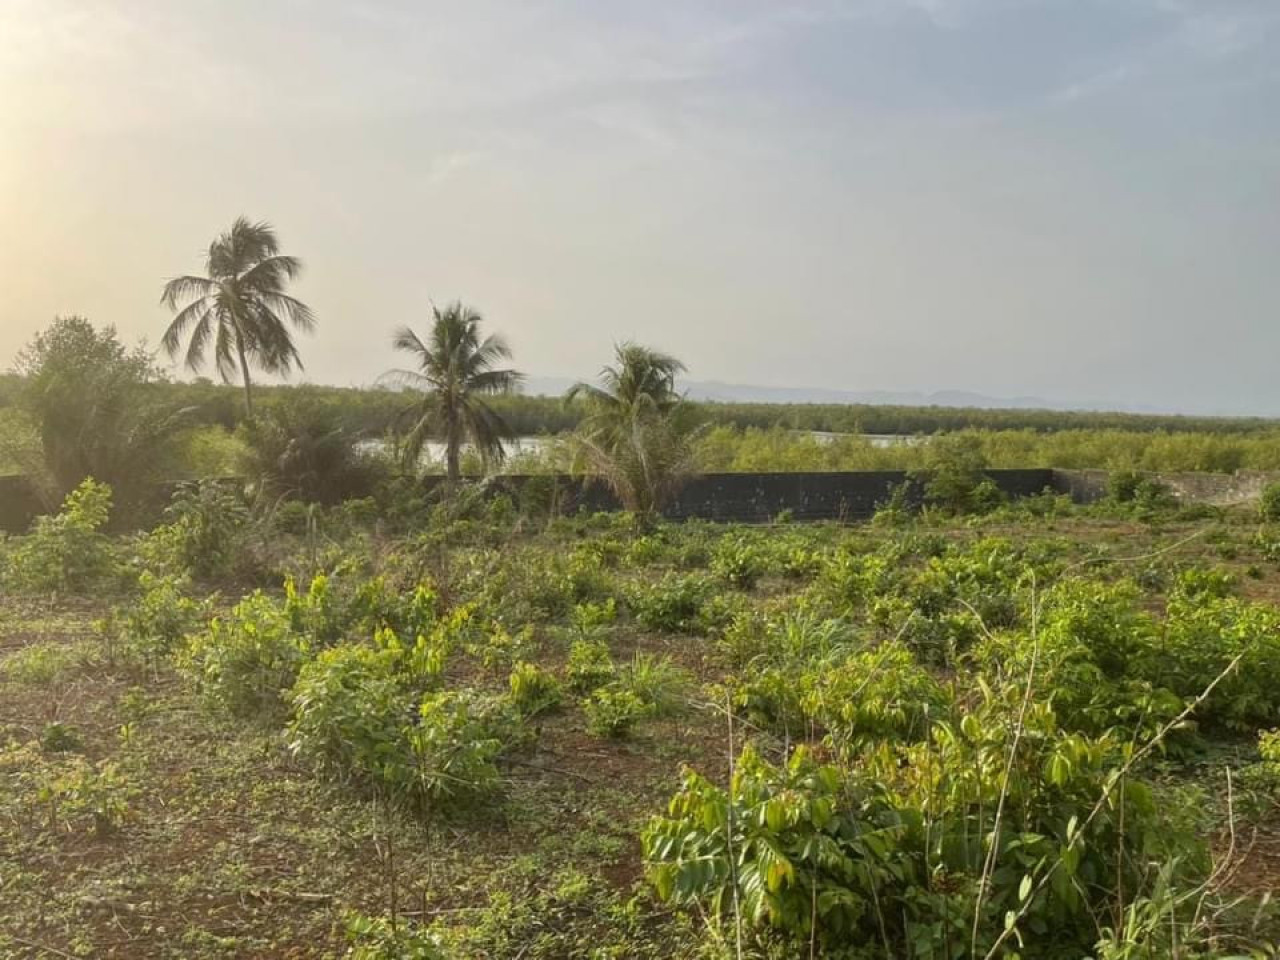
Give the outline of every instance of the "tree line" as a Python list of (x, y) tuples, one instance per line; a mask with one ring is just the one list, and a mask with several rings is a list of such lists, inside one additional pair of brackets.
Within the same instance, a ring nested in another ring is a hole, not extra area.
[[(209, 244), (202, 274), (179, 275), (164, 284), (160, 300), (174, 312), (159, 341), (166, 354), (199, 375), (210, 371), (220, 380), (171, 381), (144, 348), (127, 349), (111, 328), (99, 329), (82, 317), (60, 317), (17, 357), (12, 374), (0, 378), (0, 470), (31, 475), (53, 502), (87, 475), (110, 483), (123, 494), (160, 478), (227, 472), (229, 457), (217, 445), (233, 432), (240, 455), (234, 470), (289, 476), (293, 489), (312, 495), (341, 495), (340, 476), (354, 469), (353, 447), (360, 438), (382, 438), (407, 472), (420, 470), (427, 442), (441, 442), (448, 489), (455, 489), (469, 468), (487, 472), (503, 460), (512, 437), (539, 434), (564, 436), (553, 458), (521, 458), (524, 469), (571, 469), (607, 482), (628, 506), (651, 511), (695, 468), (727, 470), (848, 469), (915, 466), (923, 452), (870, 446), (859, 434), (923, 435), (977, 429), (992, 465), (1108, 466), (1216, 470), (1272, 467), (1279, 446), (1275, 421), (1253, 418), (1158, 417), (1133, 414), (816, 404), (694, 403), (676, 385), (685, 367), (673, 356), (636, 344), (621, 344), (595, 384), (578, 383), (565, 397), (525, 396), (507, 344), (475, 309), (459, 302), (433, 307), (423, 328), (388, 331), (392, 344), (409, 362), (367, 389), (259, 384), (257, 375), (281, 376), (303, 367), (296, 336), (317, 330), (317, 316), (289, 290), (304, 268), (301, 259), (285, 253), (273, 227), (241, 217)], [(819, 431), (848, 435), (827, 444), (805, 434)]]

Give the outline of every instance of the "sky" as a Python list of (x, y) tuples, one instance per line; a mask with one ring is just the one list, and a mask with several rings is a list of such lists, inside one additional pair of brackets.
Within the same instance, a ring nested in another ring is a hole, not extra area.
[(169, 316), (158, 301), (166, 277), (199, 271), (208, 242), (238, 215), (270, 221), (307, 269), (294, 291), (317, 311), (320, 329), (300, 344), (308, 381), (362, 386), (400, 362), (389, 344), (393, 327), (425, 324), (431, 305), (462, 298), (510, 341), (518, 368), (542, 377), (591, 377), (619, 340), (633, 339), (678, 354), (696, 380), (849, 390), (964, 391), (1186, 412), (1280, 414), (1280, 1), (1266, 0), (674, 0), (0, 0), (0, 366), (57, 314), (77, 313), (156, 344)]

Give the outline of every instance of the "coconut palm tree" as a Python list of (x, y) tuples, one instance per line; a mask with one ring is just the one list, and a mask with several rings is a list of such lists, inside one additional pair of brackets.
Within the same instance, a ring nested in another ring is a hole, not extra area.
[(508, 423), (483, 400), (484, 396), (511, 393), (524, 377), (520, 372), (496, 366), (500, 361), (510, 359), (511, 352), (505, 340), (496, 334), (481, 338), (480, 326), (484, 318), (475, 310), (456, 301), (443, 309), (433, 306), (431, 327), (425, 342), (408, 326), (400, 328), (393, 337), (394, 347), (411, 355), (417, 369), (391, 371), (383, 378), (422, 392), (420, 399), (409, 412), (412, 422), (400, 444), (405, 464), (416, 467), (426, 440), (435, 435), (445, 442), (448, 489), (455, 490), (460, 478), (460, 454), (463, 443), (471, 443), (486, 465), (505, 456), (503, 441), (513, 435)]
[(577, 383), (566, 395), (566, 401), (583, 403), (588, 407), (577, 431), (569, 439), (575, 471), (606, 483), (625, 508), (635, 514), (643, 526), (649, 524), (696, 470), (695, 440), (699, 430), (690, 407), (675, 387), (675, 377), (686, 369), (680, 361), (670, 355), (630, 342), (616, 346), (616, 364), (604, 367), (596, 384)]
[(606, 444), (625, 437), (637, 417), (666, 414), (682, 403), (683, 398), (675, 390), (675, 377), (686, 370), (685, 365), (671, 355), (630, 342), (625, 342), (615, 347), (616, 365), (606, 365), (600, 372), (598, 385), (580, 382), (571, 387), (566, 396), (567, 401), (583, 400), (588, 405), (588, 412), (582, 423), (580, 432)]
[(160, 342), (171, 357), (176, 357), (186, 337), (185, 365), (195, 372), (203, 367), (207, 350), (212, 347), (214, 367), (226, 383), (238, 372), (243, 381), (247, 417), (254, 416), (250, 366), (254, 366), (270, 374), (285, 374), (302, 364), (289, 326), (310, 333), (316, 323), (310, 307), (285, 292), (287, 284), (302, 272), (300, 259), (282, 254), (273, 226), (241, 217), (211, 243), (206, 256), (206, 276), (189, 275), (173, 278), (165, 284), (161, 303), (177, 312)]

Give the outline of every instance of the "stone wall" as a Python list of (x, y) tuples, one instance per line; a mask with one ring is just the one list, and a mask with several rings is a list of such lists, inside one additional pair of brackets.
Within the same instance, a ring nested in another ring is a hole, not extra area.
[(40, 499), (27, 479), (22, 476), (5, 475), (0, 477), (0, 532), (11, 533), (22, 533), (28, 530), (34, 517), (46, 512)]
[[(1264, 487), (1270, 483), (1280, 481), (1280, 473), (1259, 471), (1239, 471), (1233, 474), (1190, 472), (1155, 472), (1143, 474), (1167, 486), (1177, 500), (1188, 503), (1203, 503), (1215, 506), (1233, 506), (1257, 501)], [(1103, 499), (1108, 493), (1109, 470), (1053, 470), (1053, 486), (1058, 492), (1069, 494), (1076, 503), (1091, 503)]]
[[(866, 520), (908, 476), (900, 471), (815, 473), (737, 473), (701, 475), (687, 484), (667, 511), (669, 518), (734, 522), (767, 522), (786, 512), (796, 520)], [(618, 509), (618, 502), (605, 487), (564, 476), (532, 475), (505, 475), (488, 481), (491, 491), (509, 494), (518, 505), (526, 503), (552, 504), (557, 513)], [(1047, 488), (1070, 495), (1074, 502), (1092, 503), (1106, 496), (1109, 473), (1103, 470), (1008, 469), (987, 472), (1000, 490), (1013, 499), (1038, 494)], [(1280, 479), (1280, 474), (1243, 471), (1233, 475), (1198, 473), (1159, 473), (1150, 475), (1169, 486), (1179, 500), (1225, 506), (1255, 501), (1266, 484)], [(13, 534), (27, 531), (34, 517), (45, 511), (24, 477), (0, 477), (0, 531)], [(172, 483), (157, 488), (153, 516), (172, 492)], [(433, 476), (421, 480), (427, 490), (438, 488), (444, 478)], [(919, 490), (911, 493), (918, 503)]]
[[(767, 522), (785, 511), (795, 520), (867, 520), (908, 476), (903, 471), (811, 472), (705, 474), (690, 480), (665, 512), (671, 519), (699, 519), (730, 522)], [(492, 490), (508, 494), (518, 503), (526, 499), (553, 500), (560, 513), (618, 509), (618, 502), (606, 488), (565, 477), (506, 475), (491, 481)], [(1046, 469), (992, 470), (988, 474), (999, 489), (1012, 498), (1037, 494), (1054, 485), (1053, 471)], [(443, 478), (429, 477), (422, 482), (432, 489), (438, 488)], [(919, 490), (912, 495), (918, 502)]]

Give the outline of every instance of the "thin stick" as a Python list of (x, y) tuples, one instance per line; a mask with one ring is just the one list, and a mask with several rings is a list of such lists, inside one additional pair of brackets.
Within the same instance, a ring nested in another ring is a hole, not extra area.
[(1031, 608), (1032, 615), (1031, 632), (1033, 645), (1031, 662), (1008, 756), (1006, 762), (989, 844), (978, 886), (971, 935), (971, 955), (977, 956), (977, 943), (982, 908), (999, 853), (1000, 833), (1013, 768), (1024, 729), (1026, 716), (1032, 697), (1039, 650), (1038, 627), (1038, 606), (1035, 575), (1032, 569), (1031, 574), (1032, 603)]
[(727, 796), (727, 841), (726, 846), (729, 857), (733, 897), (736, 955), (737, 960), (742, 960), (742, 929), (738, 879), (733, 841), (735, 827), (734, 812), (735, 791), (734, 787), (735, 769), (735, 757), (733, 735), (733, 712), (730, 694), (726, 691), (726, 712), (728, 736), (729, 781)]

